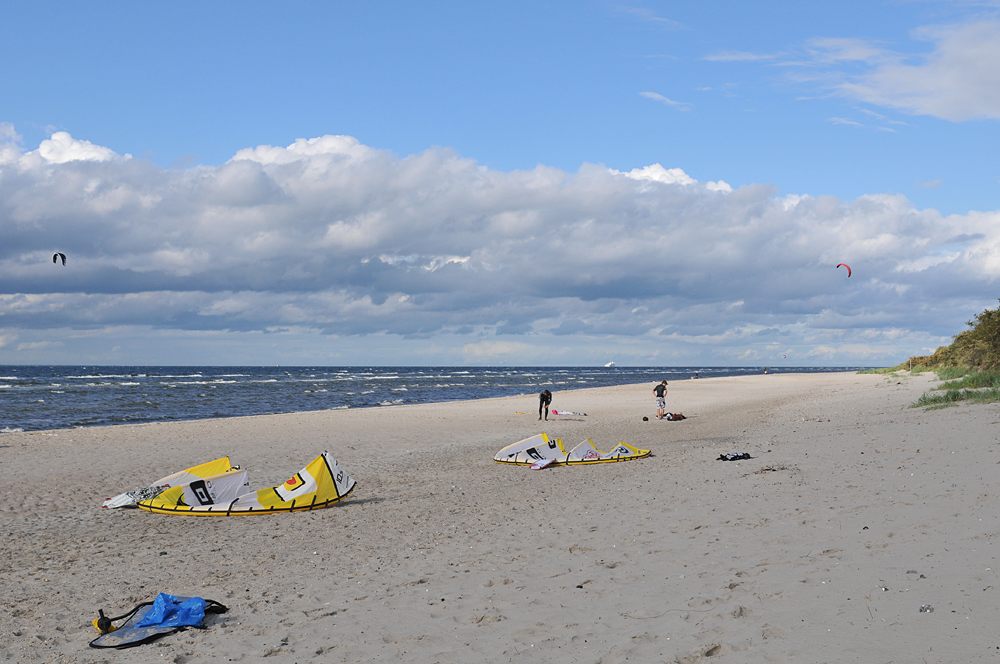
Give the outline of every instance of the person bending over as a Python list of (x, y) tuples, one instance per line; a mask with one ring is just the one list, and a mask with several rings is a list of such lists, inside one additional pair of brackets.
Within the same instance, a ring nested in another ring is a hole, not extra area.
[(552, 394), (547, 388), (539, 394), (539, 420), (542, 420), (543, 414), (543, 408), (544, 410), (544, 417), (547, 422), (549, 409), (552, 399)]

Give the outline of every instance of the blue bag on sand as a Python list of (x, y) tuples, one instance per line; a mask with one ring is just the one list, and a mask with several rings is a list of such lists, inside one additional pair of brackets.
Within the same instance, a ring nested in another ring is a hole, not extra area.
[[(105, 617), (101, 610), (99, 619), (93, 622), (101, 632), (101, 636), (88, 644), (94, 648), (106, 648), (123, 649), (145, 644), (167, 635), (190, 628), (201, 628), (206, 614), (219, 614), (228, 612), (228, 608), (214, 600), (207, 600), (197, 597), (181, 597), (160, 593), (153, 602), (144, 602), (128, 613), (115, 617)], [(114, 623), (124, 621), (118, 625)]]
[(136, 623), (134, 627), (178, 627), (187, 626), (196, 627), (201, 626), (205, 613), (206, 601), (199, 597), (181, 598), (161, 592), (155, 599), (152, 607), (141, 620)]

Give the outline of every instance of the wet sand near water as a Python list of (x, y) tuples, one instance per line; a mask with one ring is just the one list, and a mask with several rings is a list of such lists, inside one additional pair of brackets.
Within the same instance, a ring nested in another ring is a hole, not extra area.
[[(652, 384), (554, 393), (553, 407), (589, 413), (537, 422), (537, 395), (464, 402), (0, 435), (0, 661), (25, 662), (357, 662), (752, 662), (975, 662), (1000, 658), (993, 621), (1000, 596), (997, 568), (1000, 405), (975, 405), (928, 411), (906, 407), (935, 382), (929, 375), (902, 379), (853, 374), (774, 375), (670, 382), (667, 409), (690, 417), (682, 422), (656, 421)], [(99, 509), (103, 498), (144, 485), (175, 470), (227, 454), (248, 470), (253, 489), (280, 483), (325, 449), (360, 483), (348, 500), (328, 510), (264, 516), (197, 518)], [(162, 592), (215, 599), (230, 607), (229, 614), (207, 618), (208, 630), (190, 630), (126, 652), (89, 650), (97, 608), (115, 616)], [(493, 463), (498, 448), (544, 430), (572, 445), (589, 436), (604, 450), (621, 441), (653, 450), (653, 457), (631, 462), (535, 471)], [(746, 451), (751, 461), (717, 462), (720, 453)]]

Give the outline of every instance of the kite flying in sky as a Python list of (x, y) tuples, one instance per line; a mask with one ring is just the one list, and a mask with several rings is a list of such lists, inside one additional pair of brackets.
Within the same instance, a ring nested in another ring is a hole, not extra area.
[(62, 263), (65, 267), (66, 261), (66, 255), (60, 252), (58, 252), (53, 255), (53, 263), (56, 264), (61, 257)]
[(851, 268), (847, 265), (843, 263), (841, 263), (836, 266), (839, 270), (839, 267), (843, 266), (847, 269), (848, 277), (852, 276), (851, 275)]

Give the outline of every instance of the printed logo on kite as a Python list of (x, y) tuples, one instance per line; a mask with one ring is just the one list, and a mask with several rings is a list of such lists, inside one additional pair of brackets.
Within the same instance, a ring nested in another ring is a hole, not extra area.
[(315, 479), (304, 469), (278, 487), (273, 488), (275, 492), (284, 501), (290, 501), (317, 490), (317, 485)]
[(841, 265), (847, 269), (848, 278), (849, 277), (851, 276), (851, 269), (847, 264), (841, 263), (836, 266), (838, 270)]

